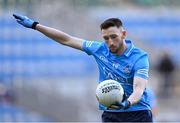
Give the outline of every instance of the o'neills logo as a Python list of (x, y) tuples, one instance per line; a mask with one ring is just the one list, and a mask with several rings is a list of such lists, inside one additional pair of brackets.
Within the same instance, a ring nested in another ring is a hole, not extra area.
[(109, 86), (102, 89), (102, 93), (107, 93), (111, 91), (117, 89), (118, 91), (119, 89), (120, 91), (119, 86), (113, 85), (111, 86)]

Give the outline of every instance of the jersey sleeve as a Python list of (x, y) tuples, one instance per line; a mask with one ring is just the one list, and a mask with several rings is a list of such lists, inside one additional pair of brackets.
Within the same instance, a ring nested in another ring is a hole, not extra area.
[(143, 55), (143, 56), (139, 58), (137, 62), (135, 64), (134, 68), (135, 72), (134, 77), (136, 77), (137, 76), (147, 80), (149, 78), (148, 74), (149, 70), (149, 65), (148, 56), (147, 55)]
[(89, 55), (91, 55), (99, 49), (102, 44), (101, 42), (97, 41), (84, 41), (83, 44), (83, 50)]

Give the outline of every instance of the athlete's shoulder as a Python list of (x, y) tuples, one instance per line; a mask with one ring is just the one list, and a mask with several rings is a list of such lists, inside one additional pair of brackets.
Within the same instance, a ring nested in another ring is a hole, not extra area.
[(142, 49), (137, 47), (134, 47), (134, 48), (131, 54), (131, 58), (136, 59), (135, 61), (141, 58), (147, 57), (148, 59), (148, 53)]
[[(135, 61), (135, 63), (140, 63), (137, 61), (144, 61), (144, 63), (147, 63), (145, 61), (148, 61), (148, 53), (142, 49), (140, 48), (136, 48), (138, 47), (134, 48), (133, 53), (131, 54), (135, 54), (133, 56), (135, 57), (133, 57)], [(140, 67), (142, 63), (138, 64), (138, 67), (140, 64)]]
[(128, 43), (129, 47), (129, 49), (130, 49), (127, 54), (128, 54), (127, 57), (128, 55), (128, 59), (133, 65), (138, 66), (140, 65), (136, 63), (140, 60), (141, 61), (145, 61), (143, 60), (147, 61), (148, 59), (148, 57), (147, 52), (146, 52), (142, 49), (135, 46), (132, 42), (133, 41), (129, 41), (129, 45)]
[(140, 48), (136, 47), (134, 47), (133, 53), (140, 55), (147, 55), (147, 52), (144, 50)]
[(84, 41), (83, 46), (83, 50), (90, 55), (91, 54), (95, 53), (97, 51), (102, 47), (104, 47), (104, 42), (102, 41)]
[(126, 52), (125, 51), (126, 56), (130, 56), (131, 57), (135, 56), (139, 56), (147, 54), (147, 52), (146, 52), (142, 49), (135, 46), (133, 42), (134, 41), (129, 40), (125, 40), (127, 45), (128, 45), (128, 48)]

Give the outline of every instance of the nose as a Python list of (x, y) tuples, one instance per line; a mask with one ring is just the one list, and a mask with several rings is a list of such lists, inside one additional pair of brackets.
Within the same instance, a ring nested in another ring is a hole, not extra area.
[(112, 44), (113, 46), (113, 41), (110, 37), (109, 42), (110, 47)]

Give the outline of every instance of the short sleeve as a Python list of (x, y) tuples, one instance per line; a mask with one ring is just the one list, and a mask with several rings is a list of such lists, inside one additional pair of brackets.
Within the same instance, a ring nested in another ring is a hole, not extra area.
[(147, 80), (149, 78), (148, 74), (149, 70), (149, 63), (147, 54), (145, 55), (144, 55), (138, 59), (139, 60), (135, 63), (134, 70), (135, 72), (134, 77), (137, 76), (143, 78)]
[(91, 55), (99, 49), (102, 44), (102, 42), (98, 41), (84, 41), (83, 44), (83, 50), (89, 55)]

